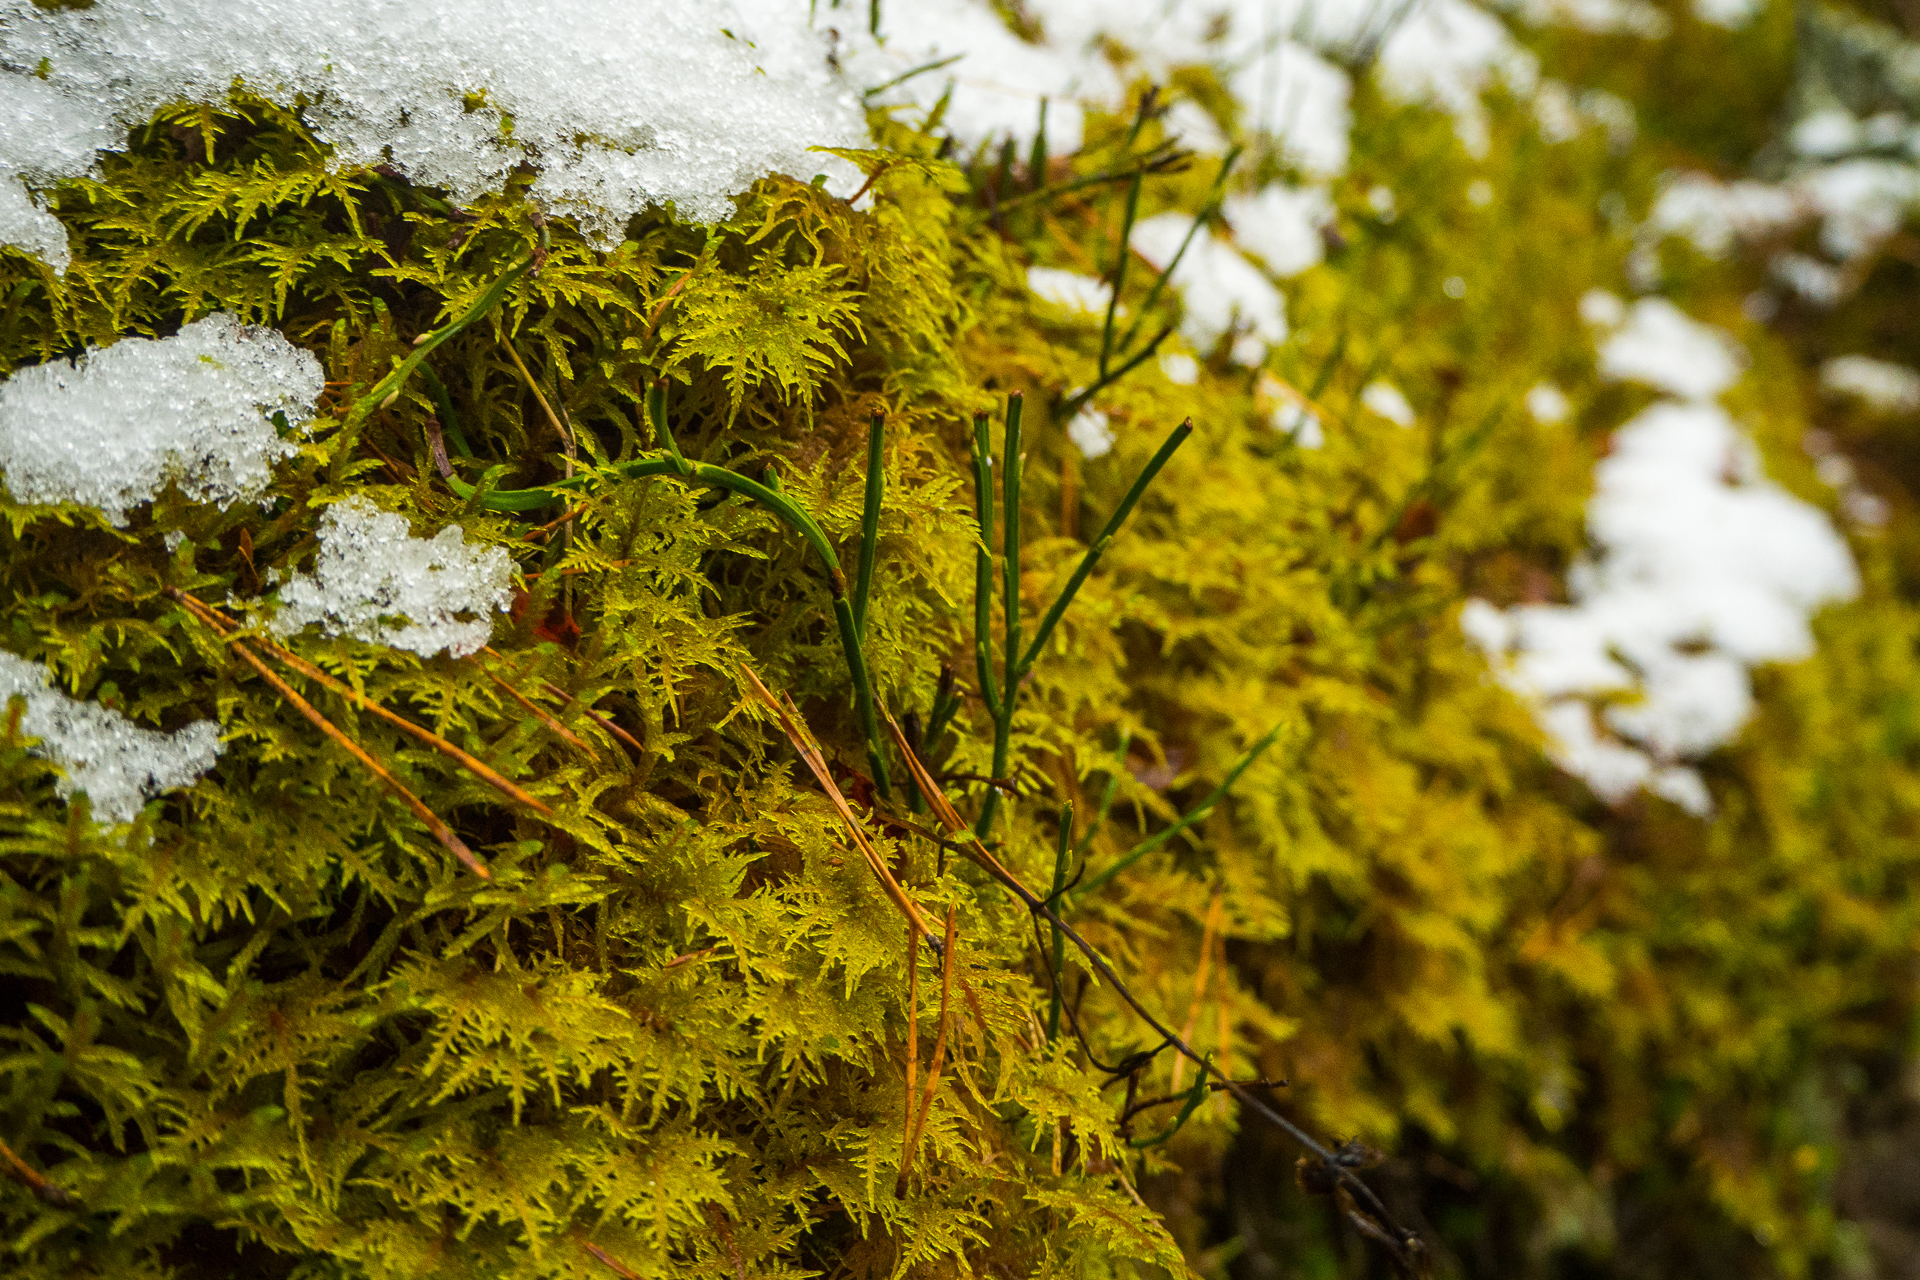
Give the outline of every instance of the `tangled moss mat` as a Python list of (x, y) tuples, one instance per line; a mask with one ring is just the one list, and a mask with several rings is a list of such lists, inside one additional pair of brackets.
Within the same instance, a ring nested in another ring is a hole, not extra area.
[[(214, 773), (120, 828), (98, 827), (10, 720), (0, 763), (0, 1135), (22, 1163), (0, 1199), (11, 1273), (29, 1277), (836, 1276), (1222, 1273), (1244, 1249), (1314, 1276), (1391, 1264), (1363, 1227), (1404, 1221), (1439, 1270), (1550, 1275), (1608, 1253), (1620, 1204), (1737, 1274), (1794, 1273), (1832, 1248), (1822, 1137), (1790, 1102), (1837, 1055), (1870, 1059), (1905, 1026), (1916, 735), (1889, 741), (1888, 698), (1914, 685), (1914, 615), (1869, 546), (1866, 596), (1822, 619), (1819, 657), (1769, 675), (1753, 731), (1708, 765), (1719, 814), (1707, 825), (1653, 800), (1616, 815), (1546, 764), (1535, 727), (1458, 632), (1465, 598), (1524, 599), (1577, 555), (1592, 459), (1638, 393), (1596, 381), (1576, 302), (1589, 286), (1616, 286), (1628, 246), (1597, 211), (1603, 189), (1650, 190), (1655, 161), (1590, 134), (1548, 145), (1518, 104), (1494, 103), (1490, 160), (1466, 158), (1445, 118), (1364, 98), (1334, 254), (1289, 293), (1294, 334), (1262, 376), (1201, 350), (1194, 382), (1166, 376), (1179, 299), (1136, 271), (1121, 332), (1028, 294), (1028, 263), (1105, 271), (1126, 185), (1075, 181), (1150, 157), (1138, 213), (1208, 208), (1216, 167), (1170, 160), (1156, 118), (1095, 119), (1074, 157), (941, 159), (936, 139), (881, 120), (864, 212), (799, 179), (767, 178), (716, 228), (642, 216), (610, 254), (536, 214), (520, 185), (464, 210), (378, 170), (335, 171), (295, 115), (255, 99), (166, 112), (52, 200), (74, 246), (67, 274), (0, 257), (0, 360), (13, 369), (223, 311), (278, 328), (325, 363), (323, 418), (261, 505), (199, 506), (171, 491), (119, 529), (88, 509), (8, 506), (0, 537), (11, 651), (48, 662), (69, 690), (163, 729), (215, 717), (228, 744)], [(308, 632), (286, 648), (220, 634), (313, 554), (321, 511), (351, 494), (513, 555), (517, 601), (482, 654), (426, 659)], [(1042, 893), (1160, 1021), (1286, 1117), (1371, 1169), (1379, 1213), (1259, 1118), (1198, 1075), (948, 833), (883, 726), (891, 715), (1008, 873)], [(1772, 447), (1798, 429), (1793, 362), (1757, 332), (1744, 409)], [(1171, 430), (1194, 422), (1021, 669), (1046, 616)], [(1088, 460), (1065, 432), (1079, 393), (1140, 356), (1099, 393), (1115, 446)], [(1276, 389), (1309, 398), (1330, 428), (1312, 451), (1272, 427)], [(1387, 372), (1421, 411), (1411, 430), (1366, 413), (1359, 392)], [(1545, 425), (1516, 407), (1543, 376), (1575, 391), (1573, 419)], [(1392, 221), (1364, 201), (1380, 174), (1428, 174)], [(524, 790), (519, 801), (389, 717), (405, 718)], [(865, 814), (871, 860), (853, 844), (831, 791)], [(691, 468), (722, 469), (764, 490), (688, 483)], [(751, 688), (791, 696), (793, 733)], [(442, 837), (345, 740), (390, 770)], [(1019, 391), (1023, 433), (1007, 447), (1006, 395)]]

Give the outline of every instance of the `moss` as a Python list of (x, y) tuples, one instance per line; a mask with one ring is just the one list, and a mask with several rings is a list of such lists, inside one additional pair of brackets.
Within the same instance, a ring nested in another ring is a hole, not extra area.
[[(1217, 1095), (1158, 1147), (1171, 1106), (1123, 1121), (1112, 1065), (1158, 1042), (1108, 985), (1067, 964), (1064, 1030), (1048, 1043), (1050, 947), (1023, 906), (919, 834), (899, 760), (876, 848), (930, 919), (955, 911), (957, 989), (940, 1019), (941, 957), (918, 947), (784, 732), (748, 695), (741, 665), (792, 698), (854, 804), (879, 803), (830, 571), (765, 505), (633, 466), (666, 444), (643, 409), (657, 379), (680, 455), (773, 486), (815, 525), (850, 579), (861, 556), (869, 416), (885, 411), (884, 486), (861, 649), (880, 709), (928, 728), (928, 760), (970, 819), (1005, 765), (995, 851), (1028, 886), (1051, 884), (1063, 835), (1094, 876), (1208, 797), (1257, 741), (1273, 743), (1200, 821), (1064, 911), (1146, 1004), (1235, 1076), (1285, 1078), (1284, 1112), (1317, 1132), (1402, 1154), (1381, 1176), (1442, 1259), (1537, 1275), (1614, 1247), (1614, 1207), (1652, 1203), (1694, 1243), (1765, 1235), (1763, 1266), (1794, 1275), (1829, 1246), (1828, 1192), (1797, 1153), (1824, 1140), (1801, 1084), (1830, 1061), (1880, 1052), (1906, 1033), (1912, 901), (1914, 611), (1869, 543), (1866, 595), (1824, 618), (1818, 657), (1766, 675), (1760, 718), (1709, 766), (1721, 812), (1705, 825), (1650, 799), (1615, 814), (1546, 765), (1530, 715), (1492, 682), (1456, 625), (1465, 598), (1523, 599), (1578, 557), (1591, 464), (1632, 393), (1597, 385), (1576, 299), (1621, 280), (1630, 243), (1600, 212), (1607, 191), (1650, 191), (1656, 154), (1613, 155), (1598, 130), (1549, 146), (1518, 102), (1494, 102), (1488, 157), (1463, 153), (1446, 119), (1365, 96), (1331, 258), (1288, 287), (1294, 333), (1270, 369), (1319, 406), (1328, 444), (1303, 451), (1269, 424), (1271, 390), (1215, 350), (1189, 386), (1144, 363), (1104, 394), (1116, 447), (1088, 461), (1066, 439), (1059, 408), (1097, 376), (1102, 324), (1035, 308), (1022, 284), (1027, 263), (1105, 270), (1124, 203), (1108, 185), (1010, 205), (1036, 174), (939, 159), (934, 139), (881, 119), (867, 212), (796, 180), (767, 178), (711, 230), (649, 214), (604, 255), (509, 189), (464, 211), (380, 171), (336, 170), (296, 116), (257, 99), (163, 113), (89, 179), (54, 193), (75, 254), (64, 278), (13, 254), (0, 260), (0, 360), (8, 369), (225, 310), (278, 327), (325, 362), (331, 419), (279, 473), (269, 508), (212, 509), (167, 494), (123, 531), (82, 509), (7, 507), (0, 545), (11, 647), (153, 726), (217, 717), (229, 744), (217, 773), (119, 829), (96, 828), (12, 729), (0, 754), (0, 949), (7, 971), (0, 1135), (60, 1191), (1, 1204), (16, 1273), (31, 1277), (1109, 1274), (1221, 1268), (1233, 1238), (1303, 1274), (1330, 1274), (1346, 1228), (1292, 1191), (1255, 1204), (1290, 1152)], [(488, 655), (423, 660), (346, 640), (299, 639), (300, 656), (484, 760), (554, 811), (548, 819), (308, 677), (294, 682), (487, 863), (471, 875), (386, 788), (168, 592), (247, 601), (307, 561), (323, 508), (351, 493), (513, 553), (521, 600)], [(1002, 762), (976, 670), (973, 420), (1025, 392), (1020, 604), (1025, 639), (1172, 426), (1195, 422), (1017, 686)], [(1802, 388), (1795, 364), (1748, 327), (1763, 442), (1790, 440)], [(390, 369), (531, 258), (538, 261), (385, 400)], [(901, 1195), (909, 1061), (923, 1082), (944, 1024), (946, 1065)], [(1201, 164), (1145, 181), (1139, 212), (1202, 211), (1214, 174)], [(1096, 173), (1125, 145), (1130, 119), (1090, 119), (1085, 149), (1048, 173)], [(1127, 1073), (1133, 1099), (1183, 1096), (1194, 1072), (1161, 1052)], [(1358, 395), (1387, 377), (1420, 411), (1410, 430), (1366, 414)], [(1544, 378), (1573, 394), (1570, 424), (1541, 425), (1518, 404)], [(573, 475), (564, 499), (521, 511), (502, 499)], [(1702, 311), (1735, 324), (1731, 287), (1703, 278)], [(427, 421), (465, 442), (441, 476)], [(1403, 193), (1392, 222), (1364, 199), (1379, 180)], [(1163, 293), (1141, 332), (1177, 318)]]

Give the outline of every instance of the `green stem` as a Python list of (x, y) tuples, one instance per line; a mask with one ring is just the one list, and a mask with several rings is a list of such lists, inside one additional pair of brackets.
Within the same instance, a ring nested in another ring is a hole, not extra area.
[(1283, 726), (1277, 725), (1240, 757), (1220, 784), (1191, 812), (1169, 827), (1144, 841), (1109, 867), (1082, 885), (1071, 897), (1078, 899), (1094, 893), (1155, 849), (1159, 848), (1181, 832), (1204, 820), (1242, 775), (1277, 739)]
[(1110, 772), (1093, 820), (1075, 850), (1076, 856), (1084, 860), (1099, 830), (1103, 827), (1117, 794), (1121, 773), (1126, 767), (1125, 763), (1131, 736), (1130, 732), (1123, 729), (1116, 754), (1120, 766)]
[[(1017, 700), (1020, 675), (1018, 663), (1022, 633), (1020, 618), (1020, 498), (1021, 476), (1020, 453), (1023, 396), (1018, 392), (1009, 394), (1002, 460), (1003, 592), (1003, 650), (1005, 677), (994, 721), (994, 744), (990, 777), (998, 780), (1007, 776), (1013, 715)], [(1000, 800), (999, 788), (989, 785), (976, 823), (975, 834), (984, 841), (992, 826)], [(981, 650), (990, 667), (990, 655)], [(990, 574), (986, 579), (990, 593)]]
[(1190, 418), (1174, 430), (1138, 475), (1123, 500), (1099, 535), (1089, 547), (1063, 589), (1041, 621), (1031, 644), (1016, 666), (1010, 662), (1009, 686), (1015, 683), (1015, 675), (1024, 676), (1032, 667), (1078, 591), (1082, 587), (1100, 558), (1151, 482), (1193, 430)]
[(461, 315), (446, 325), (427, 334), (407, 357), (350, 408), (334, 457), (333, 479), (339, 479), (361, 425), (369, 414), (399, 392), (413, 373), (423, 365), (427, 357), (435, 348), (490, 311), (501, 299), (512, 285), (534, 268), (535, 260), (531, 259), (501, 276)]
[(862, 526), (862, 538), (853, 596), (853, 615), (858, 635), (864, 641), (872, 577), (875, 563), (879, 520), (884, 488), (883, 445), (884, 415), (877, 412), (871, 416), (868, 444), (866, 484)]
[(999, 716), (999, 698), (992, 668), (990, 623), (992, 592), (992, 559), (990, 547), (994, 528), (994, 504), (987, 414), (977, 414), (974, 421), (975, 433), (973, 455), (979, 541), (976, 551), (975, 648), (978, 679), (982, 698), (990, 717), (997, 721)]
[(1131, 232), (1135, 224), (1143, 181), (1143, 177), (1137, 174), (1130, 185), (1124, 211), (1122, 230), (1103, 327), (1102, 342), (1098, 365), (1098, 377), (1103, 380), (1107, 377), (1110, 357), (1113, 350), (1114, 323), (1131, 256), (1130, 247)]
[(1081, 408), (1107, 386), (1118, 381), (1154, 355), (1165, 340), (1178, 327), (1176, 321), (1167, 325), (1141, 349), (1116, 368), (1063, 402), (1055, 416), (1060, 420), (1071, 421)]
[(1177, 252), (1155, 281), (1133, 322), (1121, 340), (1120, 350), (1126, 349), (1170, 280), (1201, 227), (1216, 208), (1228, 176), (1242, 149), (1235, 146), (1225, 155), (1206, 202), (1188, 230)]

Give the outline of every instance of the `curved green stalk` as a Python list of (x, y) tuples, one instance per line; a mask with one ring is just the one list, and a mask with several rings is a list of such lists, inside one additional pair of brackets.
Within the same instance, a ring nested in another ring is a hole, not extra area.
[(1240, 757), (1220, 784), (1191, 812), (1167, 828), (1144, 841), (1103, 871), (1091, 878), (1072, 894), (1071, 898), (1081, 898), (1094, 893), (1149, 853), (1165, 844), (1179, 833), (1204, 820), (1242, 775), (1277, 739), (1283, 726), (1276, 725)]

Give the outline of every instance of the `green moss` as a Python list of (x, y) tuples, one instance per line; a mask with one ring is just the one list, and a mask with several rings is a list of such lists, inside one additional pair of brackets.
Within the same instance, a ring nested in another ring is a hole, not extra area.
[[(1797, 1090), (1826, 1064), (1904, 1036), (1912, 902), (1914, 614), (1871, 544), (1865, 597), (1823, 618), (1820, 655), (1766, 675), (1760, 718), (1710, 765), (1721, 815), (1704, 826), (1653, 800), (1613, 814), (1547, 766), (1529, 713), (1493, 684), (1456, 624), (1464, 599), (1536, 597), (1581, 551), (1591, 463), (1632, 393), (1596, 386), (1578, 296), (1619, 283), (1630, 241), (1598, 212), (1608, 191), (1651, 189), (1653, 157), (1611, 154), (1598, 130), (1548, 146), (1520, 103), (1495, 102), (1488, 157), (1465, 155), (1446, 119), (1365, 96), (1332, 259), (1289, 286), (1293, 338), (1270, 368), (1320, 407), (1328, 445), (1302, 451), (1268, 423), (1274, 388), (1212, 351), (1190, 387), (1145, 363), (1103, 395), (1117, 443), (1091, 462), (1066, 441), (1059, 408), (1097, 375), (1102, 323), (1034, 308), (1024, 266), (1110, 267), (1124, 193), (1097, 186), (995, 212), (998, 158), (944, 164), (929, 138), (881, 120), (867, 213), (798, 180), (767, 178), (711, 230), (648, 214), (610, 254), (535, 216), (518, 186), (463, 211), (378, 171), (336, 171), (295, 116), (255, 99), (165, 113), (54, 203), (74, 242), (68, 274), (0, 258), (0, 361), (8, 369), (225, 310), (278, 327), (324, 360), (332, 418), (279, 473), (270, 508), (210, 509), (167, 494), (123, 531), (82, 509), (7, 507), (0, 548), (11, 648), (158, 727), (217, 716), (229, 744), (216, 773), (120, 830), (96, 829), (11, 728), (0, 756), (0, 952), (6, 971), (0, 1135), (78, 1207), (5, 1194), (10, 1266), (26, 1277), (1118, 1274), (1219, 1268), (1231, 1236), (1305, 1274), (1333, 1274), (1338, 1221), (1283, 1187), (1289, 1151), (1217, 1095), (1156, 1148), (1172, 1106), (1132, 1120), (1102, 1068), (1158, 1040), (1070, 959), (1066, 1005), (1088, 1041), (1046, 1038), (1049, 947), (1022, 906), (896, 819), (871, 823), (879, 850), (930, 918), (955, 909), (959, 941), (946, 1070), (901, 1196), (909, 1008), (923, 1081), (938, 1023), (939, 957), (920, 947), (914, 994), (901, 920), (779, 728), (746, 697), (739, 666), (792, 695), (854, 802), (869, 802), (867, 738), (822, 556), (760, 504), (632, 465), (663, 445), (643, 412), (660, 378), (680, 454), (774, 486), (815, 524), (849, 574), (860, 556), (870, 414), (886, 412), (885, 487), (862, 650), (880, 710), (937, 722), (944, 669), (961, 696), (927, 754), (970, 819), (996, 770), (994, 720), (976, 685), (972, 419), (1025, 392), (1020, 603), (1026, 638), (1173, 424), (1196, 423), (1044, 644), (1008, 721), (997, 855), (1030, 886), (1052, 882), (1064, 804), (1091, 878), (1208, 796), (1256, 741), (1274, 743), (1204, 819), (1065, 911), (1146, 1004), (1237, 1077), (1289, 1078), (1277, 1100), (1318, 1134), (1358, 1138), (1445, 1171), (1414, 1195), (1442, 1258), (1495, 1244), (1500, 1272), (1538, 1274), (1610, 1247), (1614, 1203), (1649, 1198), (1706, 1242), (1767, 1233), (1766, 1266), (1794, 1275), (1829, 1246), (1828, 1193), (1796, 1153), (1825, 1139)], [(351, 492), (513, 553), (524, 598), (488, 656), (422, 660), (345, 640), (299, 639), (306, 659), (487, 761), (555, 811), (546, 820), (349, 702), (295, 680), (489, 864), (491, 881), (468, 874), (403, 806), (167, 593), (250, 600), (310, 556), (321, 509)], [(1763, 442), (1791, 437), (1800, 375), (1750, 328)], [(369, 388), (539, 248), (540, 266), (430, 354), (389, 405)], [(1201, 211), (1214, 174), (1200, 165), (1145, 181), (1139, 212)], [(1366, 414), (1359, 392), (1386, 377), (1420, 410), (1411, 430)], [(1573, 394), (1569, 425), (1540, 425), (1518, 405), (1542, 378)], [(1130, 121), (1092, 119), (1078, 173), (1110, 163)], [(1186, 1093), (1163, 1052), (1128, 1086), (1137, 1100)], [(564, 499), (521, 512), (490, 496), (572, 476)], [(429, 415), (454, 439), (454, 487), (431, 457)], [(1380, 180), (1402, 192), (1400, 217), (1383, 223), (1364, 198)], [(494, 675), (545, 705), (577, 743), (510, 698)], [(1735, 325), (1734, 301), (1702, 286), (1702, 309)], [(1152, 281), (1133, 273), (1125, 303), (1146, 313)], [(1163, 292), (1141, 332), (1177, 318)]]

